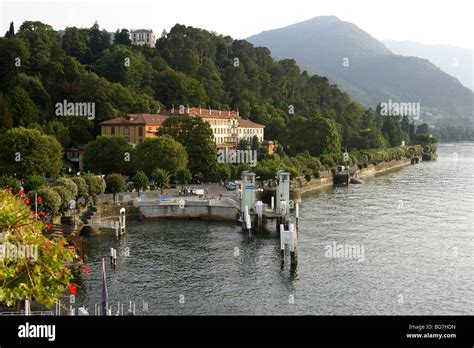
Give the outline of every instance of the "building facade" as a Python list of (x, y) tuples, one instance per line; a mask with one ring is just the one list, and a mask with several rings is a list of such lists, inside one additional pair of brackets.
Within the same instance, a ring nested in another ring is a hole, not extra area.
[(264, 130), (265, 126), (240, 117), (238, 111), (230, 110), (226, 111), (200, 108), (181, 108), (164, 110), (157, 114), (130, 114), (126, 117), (122, 117), (102, 122), (101, 125), (101, 135), (121, 136), (128, 142), (132, 144), (137, 144), (143, 141), (144, 138), (156, 136), (156, 132), (165, 120), (169, 117), (184, 115), (195, 117), (200, 117), (210, 125), (213, 133), (213, 138), (217, 148), (235, 148), (241, 139), (251, 142), (255, 135), (261, 144), (264, 140)]
[(136, 30), (130, 30), (130, 39), (133, 45), (147, 45), (151, 47), (155, 47), (156, 39), (156, 37), (152, 30), (140, 29)]

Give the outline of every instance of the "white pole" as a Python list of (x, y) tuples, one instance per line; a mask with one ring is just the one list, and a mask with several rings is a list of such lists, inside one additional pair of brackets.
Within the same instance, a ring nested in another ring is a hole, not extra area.
[(271, 196), (271, 209), (274, 210), (274, 202), (275, 204), (274, 200), (274, 196)]
[(31, 314), (30, 308), (30, 304), (28, 299), (25, 299), (25, 316), (30, 316)]
[(37, 194), (35, 191), (35, 219), (38, 220), (37, 204)]
[(300, 204), (296, 203), (296, 210), (295, 215), (296, 213), (296, 218), (299, 218), (299, 205)]

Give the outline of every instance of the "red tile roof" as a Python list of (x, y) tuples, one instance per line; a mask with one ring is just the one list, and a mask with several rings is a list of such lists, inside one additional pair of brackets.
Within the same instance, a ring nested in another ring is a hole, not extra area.
[(170, 116), (159, 114), (127, 114), (127, 118), (121, 117), (101, 122), (101, 125), (156, 125), (160, 125)]
[(224, 118), (231, 117), (237, 118), (240, 127), (249, 128), (263, 128), (266, 126), (241, 118), (238, 111), (229, 110), (231, 111), (194, 108), (185, 109), (185, 114), (180, 114), (178, 109), (161, 111), (159, 114), (128, 114), (127, 117), (121, 117), (105, 121), (100, 123), (101, 125), (108, 126), (135, 125), (151, 125), (160, 126), (169, 117), (173, 115), (192, 115), (192, 116)]
[(249, 120), (241, 118), (239, 118), (238, 123), (239, 123), (239, 127), (246, 128), (264, 128), (265, 126), (261, 124), (259, 124)]

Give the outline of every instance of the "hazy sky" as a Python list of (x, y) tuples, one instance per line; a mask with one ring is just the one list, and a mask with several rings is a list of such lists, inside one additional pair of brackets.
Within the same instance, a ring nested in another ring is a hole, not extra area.
[(0, 0), (0, 35), (4, 35), (11, 21), (15, 23), (16, 30), (24, 20), (38, 20), (52, 25), (54, 29), (63, 29), (67, 26), (89, 27), (96, 21), (110, 32), (120, 28), (134, 29), (143, 28), (150, 28), (160, 35), (164, 28), (168, 30), (176, 23), (184, 24), (215, 31), (219, 33), (242, 39), (265, 30), (279, 28), (321, 15), (335, 15), (341, 19), (355, 24), (376, 38), (382, 40), (410, 40), (425, 43), (442, 43), (474, 49), (473, 37), (473, 0), (306, 0), (181, 0), (151, 1), (147, 0), (129, 1), (120, 0), (48, 1), (16, 1)]

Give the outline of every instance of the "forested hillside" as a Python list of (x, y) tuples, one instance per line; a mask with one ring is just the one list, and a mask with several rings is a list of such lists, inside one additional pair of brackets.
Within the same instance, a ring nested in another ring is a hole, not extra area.
[[(131, 45), (127, 29), (117, 30), (112, 44), (108, 33), (95, 24), (89, 29), (67, 28), (61, 38), (51, 26), (40, 22), (24, 22), (16, 33), (12, 25), (0, 43), (0, 121), (2, 133), (12, 127), (23, 126), (39, 129), (48, 134), (55, 135), (64, 147), (87, 143), (99, 133), (99, 122), (130, 113), (152, 113), (161, 108), (183, 105), (239, 110), (241, 116), (266, 125), (265, 138), (279, 141), (283, 150), (292, 155), (308, 150), (313, 155), (341, 151), (344, 147), (364, 149), (399, 145), (402, 139), (408, 140), (409, 129), (407, 120), (402, 124), (397, 117), (380, 117), (371, 109), (367, 109), (329, 82), (327, 78), (302, 72), (293, 59), (275, 61), (267, 48), (256, 47), (244, 40), (234, 40), (230, 37), (178, 24), (168, 33), (164, 32), (154, 48)], [(80, 117), (56, 117), (55, 104), (64, 100), (75, 102), (95, 102), (95, 120)]]

